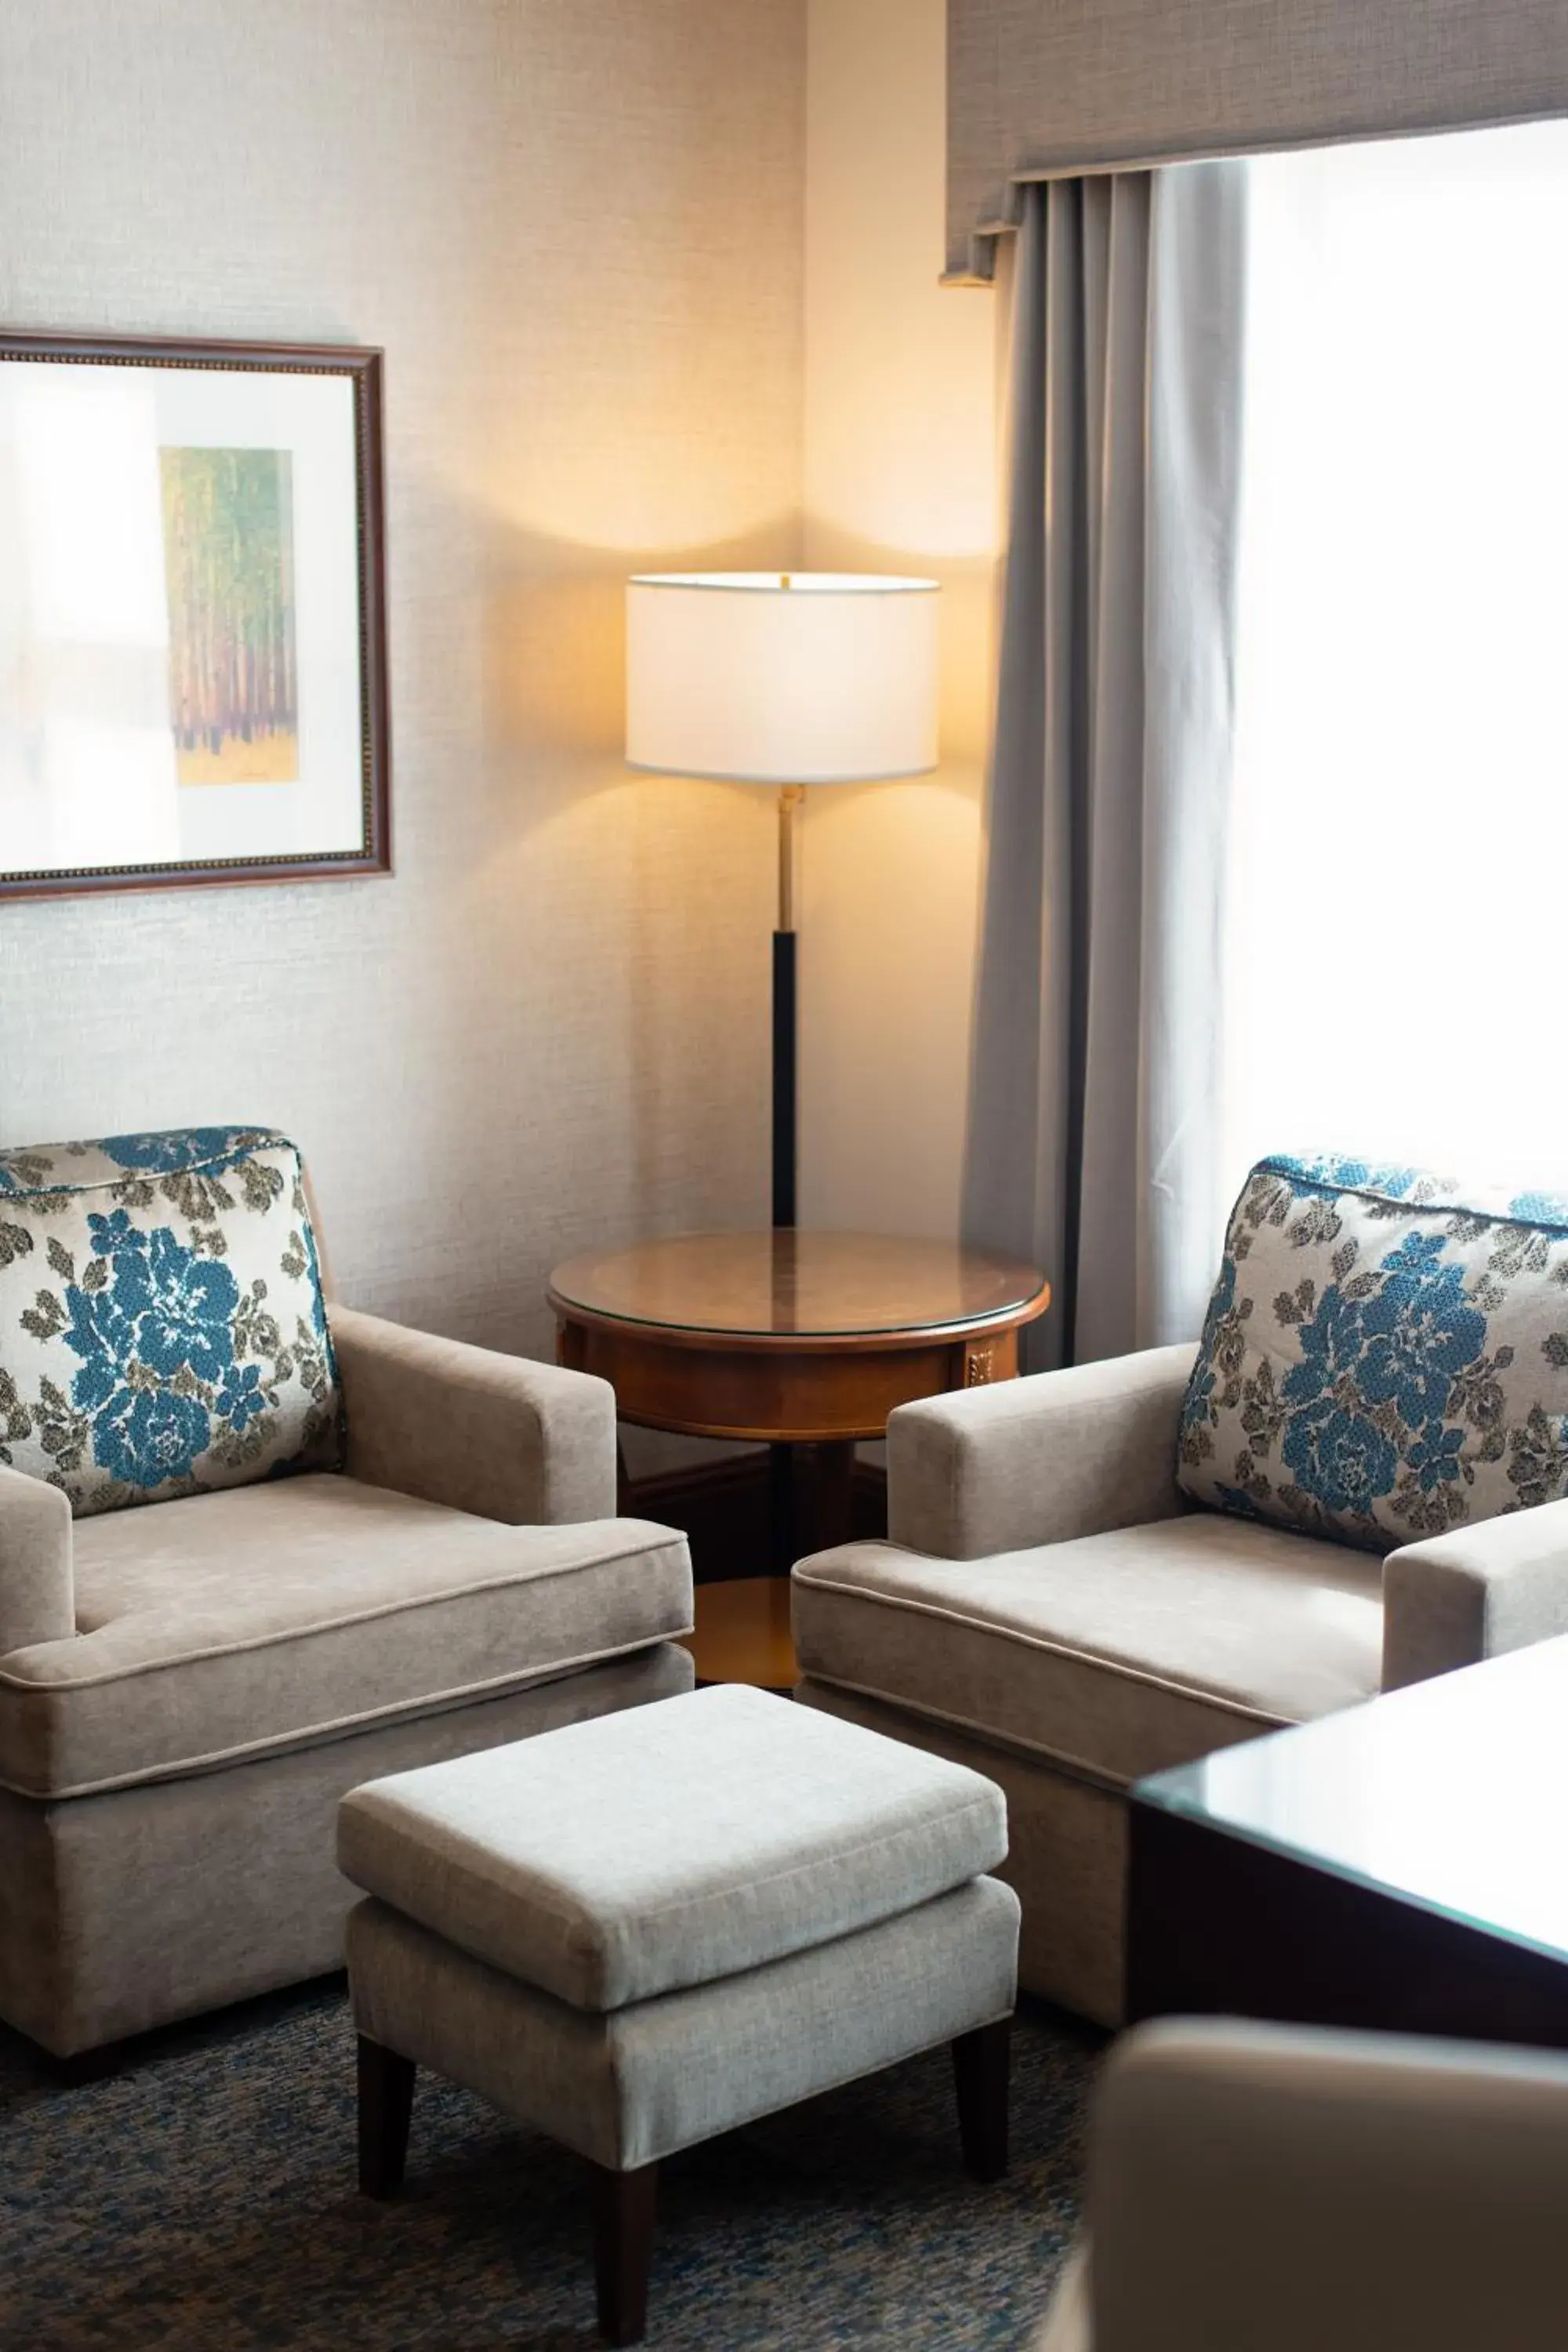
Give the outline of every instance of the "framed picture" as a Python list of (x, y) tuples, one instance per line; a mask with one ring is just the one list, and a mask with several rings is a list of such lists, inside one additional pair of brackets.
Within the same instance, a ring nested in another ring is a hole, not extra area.
[(0, 334), (0, 897), (361, 875), (390, 871), (380, 352), (354, 348)]

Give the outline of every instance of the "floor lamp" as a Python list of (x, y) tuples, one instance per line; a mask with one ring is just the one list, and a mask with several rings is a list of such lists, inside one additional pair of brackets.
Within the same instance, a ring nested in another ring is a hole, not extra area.
[(778, 914), (773, 946), (773, 1225), (788, 1229), (797, 1223), (797, 988), (795, 887), (796, 819), (808, 785), (890, 780), (929, 772), (937, 765), (937, 582), (842, 572), (644, 574), (628, 582), (626, 759), (644, 772), (772, 784), (779, 787)]

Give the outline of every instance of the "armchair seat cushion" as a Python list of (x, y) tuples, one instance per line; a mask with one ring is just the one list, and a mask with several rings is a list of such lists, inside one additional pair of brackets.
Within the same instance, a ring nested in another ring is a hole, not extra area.
[(1210, 1513), (1198, 1513), (966, 1562), (928, 1557), (887, 1543), (855, 1543), (805, 1560), (795, 1570), (795, 1633), (803, 1674), (1027, 1750), (1115, 1787), (1217, 1748), (1367, 1698), (1379, 1689), (1383, 1622), (1380, 1561), (1348, 1549)]
[(29, 1797), (60, 1798), (210, 1769), (505, 1693), (679, 1634), (690, 1628), (690, 1575), (684, 1538), (653, 1523), (615, 1518), (564, 1526), (510, 1527), (337, 1475), (314, 1474), (79, 1522), (75, 1531), (77, 1635), (17, 1650), (0, 1659), (0, 1784)]

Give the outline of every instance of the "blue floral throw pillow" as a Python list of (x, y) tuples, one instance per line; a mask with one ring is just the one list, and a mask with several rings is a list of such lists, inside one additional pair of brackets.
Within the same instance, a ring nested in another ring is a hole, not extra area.
[(1535, 1194), (1495, 1194), (1405, 1169), (1332, 1157), (1300, 1159), (1268, 1158), (1250, 1172), (1230, 1220), (1223, 1265), (1184, 1402), (1177, 1482), (1198, 1503), (1379, 1550), (1568, 1495), (1568, 1202)]
[(261, 1129), (204, 1129), (0, 1151), (0, 1461), (62, 1488), (78, 1517), (248, 1483), (287, 1469), (338, 1467), (341, 1457), (341, 1404), (299, 1151), (284, 1138)]

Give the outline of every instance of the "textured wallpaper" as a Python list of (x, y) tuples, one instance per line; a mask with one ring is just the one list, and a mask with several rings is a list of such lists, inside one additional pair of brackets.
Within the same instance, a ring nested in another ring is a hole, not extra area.
[(768, 946), (773, 815), (764, 793), (632, 779), (621, 763), (621, 581), (638, 565), (795, 561), (799, 533), (805, 18), (796, 0), (46, 0), (0, 6), (0, 320), (18, 327), (339, 340), (386, 347), (395, 877), (0, 907), (0, 1143), (230, 1118), (279, 1123), (311, 1161), (337, 1288), (354, 1303), (453, 1334), (548, 1354), (543, 1277), (559, 1256), (635, 1233), (765, 1216)]

